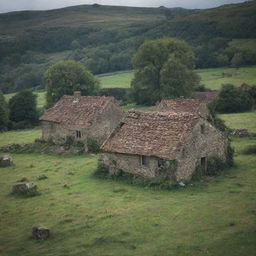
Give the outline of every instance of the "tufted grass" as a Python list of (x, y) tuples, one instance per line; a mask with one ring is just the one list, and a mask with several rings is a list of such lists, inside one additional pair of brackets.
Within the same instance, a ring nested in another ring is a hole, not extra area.
[(224, 120), (226, 125), (231, 128), (234, 129), (240, 129), (247, 128), (249, 132), (253, 132), (256, 133), (256, 111), (252, 112), (240, 113), (227, 114), (223, 114), (219, 115), (220, 118)]
[(9, 144), (15, 144), (28, 143), (32, 143), (37, 139), (41, 137), (41, 129), (40, 127), (36, 127), (38, 128), (23, 130), (11, 131), (0, 133), (0, 147)]
[[(33, 154), (11, 154), (15, 162), (14, 166), (0, 169), (0, 255), (6, 256), (27, 255), (85, 255), (89, 256), (116, 255), (128, 256), (183, 255), (218, 255), (237, 256), (244, 255), (253, 256), (256, 249), (256, 238), (255, 234), (256, 212), (255, 188), (256, 176), (256, 160), (255, 155), (246, 155), (242, 153), (248, 145), (256, 144), (256, 138), (232, 138), (232, 144), (235, 148), (235, 167), (208, 182), (199, 182), (185, 188), (171, 191), (162, 191), (133, 186), (118, 182), (93, 178), (92, 174), (97, 166), (97, 155), (78, 156), (74, 155), (60, 156)], [(38, 185), (39, 196), (31, 198), (18, 198), (10, 195), (12, 185), (24, 177)], [(31, 226), (40, 224), (50, 228), (52, 233), (51, 238), (46, 241), (38, 242), (31, 239)], [(17, 138), (22, 142), (28, 141), (30, 131), (24, 131), (27, 136), (18, 136), (20, 132), (0, 134), (0, 142), (5, 137), (10, 139)], [(239, 123), (239, 116), (233, 122), (236, 128)], [(40, 179), (44, 174), (48, 179)], [(31, 134), (37, 132), (32, 129)]]
[[(207, 69), (195, 70), (202, 78), (201, 83), (205, 85), (205, 87), (214, 90), (219, 90), (222, 84), (229, 83), (233, 84), (238, 86), (245, 82), (252, 86), (256, 84), (255, 72), (256, 74), (256, 66), (252, 66), (250, 67), (243, 67), (238, 69), (232, 68), (221, 68)], [(129, 88), (134, 72), (135, 71), (123, 71), (99, 75), (98, 77), (100, 80), (102, 88)], [(45, 105), (46, 101), (45, 100), (45, 92), (35, 92), (37, 95), (37, 107), (41, 110)], [(223, 72), (232, 74), (232, 77), (228, 78), (222, 78), (222, 74)], [(16, 93), (12, 93), (5, 95), (7, 102)], [(126, 107), (129, 108), (129, 106)]]
[(122, 72), (117, 72), (113, 73), (105, 74), (99, 76), (100, 81), (103, 88), (129, 88), (133, 75), (133, 71), (120, 71)]
[[(243, 83), (246, 83), (250, 85), (256, 85), (256, 79), (255, 75), (256, 71), (256, 66), (248, 66), (250, 67), (232, 68), (219, 68), (207, 69), (197, 70), (197, 72), (201, 77), (201, 83), (205, 85), (205, 87), (209, 88), (213, 90), (218, 90), (220, 89), (222, 84), (226, 84), (228, 83), (236, 85), (234, 86), (239, 86)], [(222, 75), (223, 72), (232, 74), (232, 77), (227, 77), (223, 78)]]
[[(99, 180), (91, 177), (96, 166), (97, 156), (54, 156), (34, 154), (14, 154), (15, 166), (1, 169), (0, 190), (1, 207), (0, 238), (0, 249), (1, 255), (89, 255), (99, 256), (106, 255), (198, 255), (254, 255), (256, 242), (255, 229), (256, 212), (255, 191), (256, 159), (251, 156), (239, 154), (243, 149), (254, 141), (247, 139), (234, 139), (233, 144), (236, 148), (236, 167), (207, 183), (197, 184), (188, 188), (170, 192), (166, 191), (152, 190), (107, 180)], [(11, 185), (24, 177), (37, 184), (40, 196), (26, 199), (10, 196)], [(53, 236), (47, 241), (37, 242), (31, 239), (31, 227), (36, 223), (50, 227)], [(42, 180), (37, 179), (42, 175), (47, 175), (48, 179)]]

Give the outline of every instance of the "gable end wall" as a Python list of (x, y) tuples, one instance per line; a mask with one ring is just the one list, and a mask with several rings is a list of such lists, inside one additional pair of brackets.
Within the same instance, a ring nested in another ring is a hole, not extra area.
[[(226, 135), (218, 130), (208, 122), (202, 119), (201, 118), (195, 127), (191, 135), (183, 149), (179, 154), (177, 158), (178, 167), (175, 173), (175, 179), (178, 181), (191, 179), (195, 171), (197, 166), (200, 164), (201, 158), (206, 157), (217, 157), (226, 160), (226, 153), (225, 155), (227, 149), (228, 139)], [(204, 125), (204, 129), (205, 131), (203, 135), (201, 132), (201, 125)]]

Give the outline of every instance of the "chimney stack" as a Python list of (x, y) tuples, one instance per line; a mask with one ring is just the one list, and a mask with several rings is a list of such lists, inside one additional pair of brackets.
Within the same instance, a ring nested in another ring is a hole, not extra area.
[(74, 102), (79, 102), (81, 95), (81, 91), (74, 91)]

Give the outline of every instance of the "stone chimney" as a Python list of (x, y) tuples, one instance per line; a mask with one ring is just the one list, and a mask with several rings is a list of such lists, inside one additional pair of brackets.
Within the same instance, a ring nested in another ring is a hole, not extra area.
[(74, 91), (74, 101), (72, 102), (79, 102), (81, 95), (81, 91)]

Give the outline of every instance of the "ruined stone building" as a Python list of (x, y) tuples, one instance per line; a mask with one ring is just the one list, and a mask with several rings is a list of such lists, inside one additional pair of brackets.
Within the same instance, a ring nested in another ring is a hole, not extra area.
[(226, 136), (216, 128), (202, 116), (197, 113), (185, 112), (156, 111), (146, 112), (131, 110), (111, 135), (104, 143), (102, 147), (104, 153), (101, 158), (102, 164), (108, 169), (110, 173), (116, 173), (120, 170), (146, 178), (153, 178), (164, 174), (167, 178), (179, 181), (183, 181), (191, 179), (197, 167), (206, 168), (207, 164), (207, 158), (213, 156), (225, 160), (226, 156), (227, 140)]
[(178, 113), (185, 112), (201, 116), (202, 118), (209, 119), (210, 115), (208, 108), (206, 103), (200, 99), (192, 99), (188, 98), (184, 99), (179, 98), (181, 99), (169, 100), (162, 100), (155, 108), (156, 111), (170, 112), (174, 112)]
[(200, 92), (202, 91), (194, 92), (192, 96), (193, 96), (193, 98), (201, 100), (201, 102), (203, 102), (207, 104), (211, 102), (215, 99), (216, 99), (219, 94), (219, 91), (218, 91), (212, 90), (214, 91), (206, 91)]
[(51, 139), (58, 144), (64, 143), (68, 137), (71, 137), (73, 141), (82, 141), (86, 146), (88, 138), (92, 138), (101, 145), (116, 127), (120, 122), (123, 116), (123, 112), (116, 103), (114, 97), (85, 96), (81, 96), (80, 92), (75, 92), (73, 96), (65, 95), (51, 108), (45, 111), (44, 113), (40, 118), (42, 125), (42, 139), (47, 141), (47, 140)]

